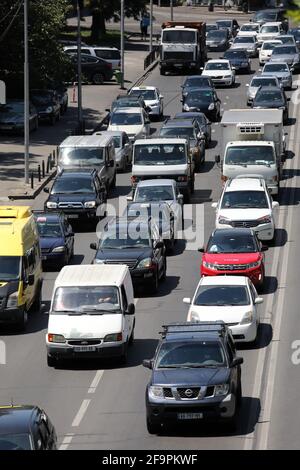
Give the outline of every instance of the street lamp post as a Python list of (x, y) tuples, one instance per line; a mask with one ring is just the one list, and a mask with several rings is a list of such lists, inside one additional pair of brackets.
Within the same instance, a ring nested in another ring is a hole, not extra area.
[(150, 0), (150, 40), (149, 51), (152, 52), (153, 48), (153, 0)]
[(24, 0), (24, 170), (25, 184), (29, 184), (29, 71), (28, 48), (28, 0)]
[(170, 0), (170, 4), (171, 14), (171, 21), (175, 20), (174, 19), (173, 6), (173, 0)]
[(77, 71), (78, 79), (77, 83), (78, 93), (78, 128), (79, 132), (83, 132), (83, 123), (82, 102), (82, 81), (81, 74), (82, 76), (81, 59), (81, 36), (80, 17), (80, 13), (79, 0), (77, 0)]
[(124, 89), (124, 0), (121, 0), (121, 12), (120, 16), (121, 28), (121, 37), (120, 39), (121, 43), (120, 47), (121, 57), (121, 71), (120, 69), (121, 74), (120, 87), (122, 89)]

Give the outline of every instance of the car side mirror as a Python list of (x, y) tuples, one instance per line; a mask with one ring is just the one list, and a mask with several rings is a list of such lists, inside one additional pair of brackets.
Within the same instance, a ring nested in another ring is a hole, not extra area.
[(165, 97), (163, 95), (159, 95), (159, 98), (162, 99)]
[(129, 142), (128, 142), (124, 144), (124, 148), (128, 148), (130, 144)]
[(272, 209), (277, 208), (275, 207), (279, 207), (279, 205), (278, 201), (272, 201)]
[(126, 314), (130, 315), (134, 315), (135, 313), (135, 305), (132, 303), (130, 303), (127, 308)]
[(213, 202), (211, 205), (212, 208), (216, 209), (218, 207), (218, 203), (217, 202)]
[(108, 108), (105, 109), (106, 112), (110, 112), (110, 109)]
[(30, 274), (28, 277), (28, 284), (29, 286), (33, 286), (35, 281), (35, 277), (34, 274)]
[(50, 193), (50, 189), (47, 187), (46, 187), (43, 189), (45, 193)]
[(177, 201), (181, 203), (183, 202), (184, 196), (182, 194), (178, 194), (177, 197)]
[(183, 103), (185, 101), (182, 99), (180, 99), (180, 102)]
[(255, 301), (253, 302), (256, 304), (262, 304), (264, 301), (265, 300), (261, 297), (256, 297)]
[(97, 244), (95, 243), (90, 243), (90, 248), (93, 250), (97, 250)]
[(261, 247), (261, 251), (267, 251), (269, 249), (267, 245), (262, 245)]
[(198, 252), (204, 253), (204, 248), (202, 247), (200, 248), (198, 248)]
[(237, 357), (233, 359), (230, 365), (230, 368), (232, 368), (239, 365), (243, 364), (244, 360), (242, 357)]
[(244, 86), (249, 87), (250, 85), (248, 83)]
[(191, 298), (183, 298), (183, 303), (190, 305), (191, 303)]
[(114, 167), (114, 160), (109, 160), (108, 165), (108, 167)]
[(215, 155), (215, 163), (219, 164), (221, 160), (220, 157), (220, 155)]
[(128, 202), (132, 202), (133, 200), (133, 196), (127, 196), (126, 198)]
[(153, 359), (144, 359), (143, 361), (143, 365), (144, 367), (149, 369), (153, 369)]

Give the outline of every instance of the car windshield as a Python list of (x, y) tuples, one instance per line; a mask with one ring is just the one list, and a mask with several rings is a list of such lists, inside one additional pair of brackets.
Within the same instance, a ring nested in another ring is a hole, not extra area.
[(234, 41), (234, 44), (239, 44), (254, 43), (255, 41), (254, 37), (252, 36), (248, 36), (242, 37), (244, 36), (238, 36), (240, 37), (236, 37)]
[(221, 62), (215, 62), (213, 63), (207, 63), (205, 67), (205, 70), (229, 70), (230, 68), (230, 67), (229, 63)]
[(118, 288), (114, 286), (83, 286), (75, 287), (58, 287), (55, 292), (51, 313), (63, 314), (67, 312), (74, 314), (81, 314), (86, 313), (97, 314), (97, 312), (101, 313), (114, 313), (119, 312), (121, 308), (119, 292)]
[(0, 434), (0, 450), (32, 450), (32, 445), (30, 437), (30, 435), (25, 433), (20, 433), (22, 434)]
[(78, 193), (87, 194), (95, 194), (95, 190), (93, 186), (92, 178), (79, 177), (69, 178), (62, 178), (58, 177), (52, 187), (51, 194), (55, 195), (56, 194), (74, 194)]
[(181, 43), (190, 44), (188, 43), (194, 44), (196, 41), (196, 34), (194, 31), (174, 30), (164, 30), (163, 33), (162, 38), (162, 42), (165, 43)]
[(4, 281), (17, 280), (21, 277), (20, 276), (21, 258), (18, 256), (0, 256), (0, 281)]
[(185, 100), (186, 105), (191, 105), (191, 106), (196, 103), (210, 103), (214, 101), (213, 94), (212, 92), (208, 91), (201, 91), (195, 90), (196, 91), (191, 90), (188, 94)]
[(284, 63), (278, 63), (280, 64), (272, 63), (268, 63), (270, 64), (266, 64), (263, 70), (264, 73), (271, 72), (288, 72), (289, 70), (288, 65)]
[(47, 105), (47, 104), (52, 102), (53, 101), (53, 97), (52, 94), (48, 93), (40, 94), (31, 93), (31, 99), (34, 104), (43, 105)]
[(1, 104), (0, 107), (0, 113), (15, 114), (23, 114), (24, 112), (24, 103), (22, 102), (16, 102), (14, 103)]
[(95, 165), (104, 163), (104, 148), (98, 147), (64, 147), (59, 150), (59, 161), (62, 165), (66, 166), (71, 165), (80, 166), (84, 166)]
[(264, 191), (252, 191), (247, 190), (243, 191), (231, 191), (225, 192), (222, 201), (221, 208), (225, 209), (246, 208), (255, 208), (259, 209), (264, 208), (268, 208), (268, 202)]
[(216, 234), (211, 237), (208, 243), (207, 249), (207, 253), (213, 254), (222, 253), (252, 253), (258, 251), (258, 247), (257, 247), (253, 237), (251, 234), (238, 234), (235, 236), (226, 234), (227, 230), (223, 229), (221, 233)]
[(96, 56), (106, 60), (109, 62), (109, 60), (120, 60), (120, 52), (117, 50), (103, 50), (95, 48), (94, 49)]
[(254, 78), (252, 81), (250, 86), (253, 87), (268, 86), (277, 86), (278, 84), (276, 80), (276, 78), (272, 77), (268, 78)]
[(215, 24), (206, 24), (206, 31), (208, 32), (212, 30), (215, 30), (219, 27)]
[(46, 219), (46, 220), (42, 222), (38, 220), (37, 221), (38, 230), (40, 237), (45, 238), (55, 238), (62, 237), (63, 235), (62, 228), (60, 224)]
[(231, 28), (232, 26), (232, 25), (231, 21), (224, 20), (224, 22), (222, 19), (221, 21), (217, 21), (217, 26), (220, 28)]
[(138, 186), (135, 193), (134, 202), (144, 202), (159, 201), (174, 200), (173, 186), (162, 185), (161, 186), (141, 187)]
[(193, 127), (173, 127), (175, 128), (167, 127), (162, 127), (160, 131), (160, 136), (165, 136), (184, 137), (188, 137), (193, 139), (197, 138), (195, 136), (195, 128)]
[(130, 96), (142, 96), (145, 101), (148, 100), (156, 100), (157, 98), (155, 90), (151, 90), (135, 89), (130, 92)]
[(190, 368), (213, 367), (227, 366), (225, 355), (222, 347), (220, 343), (216, 341), (198, 341), (194, 340), (192, 341), (172, 341), (163, 343), (160, 348), (157, 355), (155, 367), (156, 369), (179, 368)]
[(229, 50), (231, 51), (227, 51), (224, 55), (224, 58), (229, 59), (242, 59), (247, 60), (248, 57), (246, 52), (243, 50)]
[(199, 287), (192, 305), (201, 306), (245, 306), (250, 304), (247, 286), (223, 285), (218, 285), (208, 286), (204, 285)]
[(209, 31), (207, 35), (207, 39), (210, 40), (218, 39), (223, 39), (227, 38), (227, 31), (223, 30), (211, 30), (213, 31)]
[(277, 90), (268, 90), (264, 89), (258, 91), (254, 99), (254, 106), (259, 104), (261, 103), (265, 103), (270, 102), (270, 104), (274, 105), (275, 103), (279, 106), (284, 105), (284, 100), (282, 94), (280, 90), (276, 91)]
[(295, 40), (293, 36), (284, 36), (286, 37), (280, 36), (280, 39), (283, 44), (293, 44), (293, 45), (295, 44)]
[(116, 148), (120, 148), (121, 146), (121, 137), (119, 136), (113, 136), (114, 147)]
[(278, 42), (274, 43), (268, 42), (264, 42), (262, 46), (262, 50), (272, 50), (276, 47), (280, 45), (280, 43)]
[(136, 125), (141, 125), (142, 123), (142, 117), (140, 113), (125, 113), (121, 112), (123, 113), (113, 113), (110, 122), (111, 125), (127, 125), (131, 126)]
[(164, 144), (159, 144), (135, 145), (134, 150), (134, 164), (141, 165), (172, 165), (185, 164), (187, 160), (186, 146), (183, 144), (177, 144), (168, 143)]
[(269, 146), (256, 145), (250, 146), (236, 145), (238, 146), (228, 147), (226, 153), (224, 160), (226, 164), (233, 165), (246, 165), (269, 164), (274, 164), (275, 162), (273, 147)]
[(276, 19), (277, 13), (275, 12), (268, 12), (262, 11), (256, 13), (253, 19), (254, 23), (256, 21), (263, 21), (268, 22), (275, 21)]
[(247, 24), (246, 24), (241, 26), (240, 31), (258, 31), (258, 27), (259, 28), (257, 25)]
[(196, 88), (199, 87), (199, 88), (203, 87), (210, 86), (210, 82), (208, 78), (199, 76), (200, 77), (195, 77), (187, 78), (184, 83), (184, 88), (188, 87), (192, 87)]
[(277, 55), (286, 55), (295, 54), (297, 53), (297, 49), (296, 46), (277, 46), (273, 51), (272, 56)]
[(111, 108), (113, 110), (117, 109), (117, 108), (136, 107), (141, 107), (141, 103), (138, 98), (134, 99), (120, 99), (113, 101)]
[(120, 225), (111, 227), (107, 232), (103, 232), (99, 245), (99, 250), (114, 249), (118, 250), (123, 249), (137, 248), (136, 249), (151, 247), (150, 246), (149, 230), (148, 225), (139, 223), (135, 221), (134, 222), (130, 222), (126, 225)]
[(278, 33), (279, 31), (279, 27), (277, 26), (262, 26), (260, 32), (263, 33)]

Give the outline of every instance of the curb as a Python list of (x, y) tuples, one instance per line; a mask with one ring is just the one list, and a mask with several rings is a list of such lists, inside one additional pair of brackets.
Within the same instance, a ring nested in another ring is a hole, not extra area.
[(28, 200), (35, 199), (35, 198), (42, 190), (52, 179), (56, 174), (56, 170), (54, 170), (45, 179), (31, 194), (27, 194), (11, 195), (13, 196), (8, 195), (8, 199), (11, 200)]

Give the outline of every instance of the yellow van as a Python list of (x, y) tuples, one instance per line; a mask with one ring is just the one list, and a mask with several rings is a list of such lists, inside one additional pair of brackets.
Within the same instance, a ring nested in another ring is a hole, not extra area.
[(13, 323), (23, 330), (26, 325), (29, 310), (40, 310), (41, 300), (42, 278), (42, 272), (41, 255), (39, 243), (39, 237), (34, 217), (29, 207), (25, 206), (0, 206), (0, 324)]

